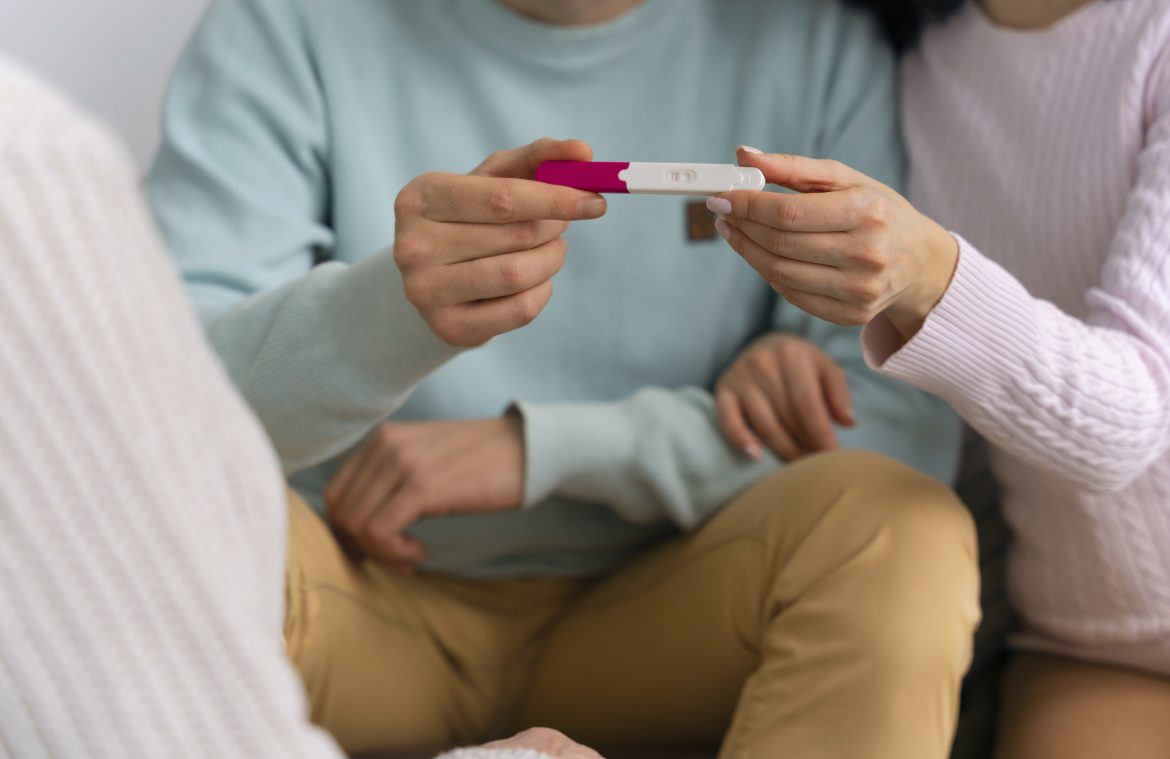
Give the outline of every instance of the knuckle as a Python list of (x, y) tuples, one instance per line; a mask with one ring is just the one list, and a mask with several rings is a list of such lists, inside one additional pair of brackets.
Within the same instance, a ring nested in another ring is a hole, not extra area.
[(370, 544), (379, 546), (385, 551), (392, 543), (397, 533), (391, 521), (386, 519), (374, 519), (365, 527), (364, 536)]
[(779, 261), (771, 262), (767, 267), (767, 274), (765, 278), (773, 287), (778, 289), (784, 287), (787, 278), (784, 268), (783, 263)]
[(788, 249), (788, 245), (791, 238), (790, 234), (784, 230), (780, 229), (771, 229), (766, 236), (766, 246), (769, 250), (779, 253)]
[(422, 465), (417, 456), (408, 447), (399, 451), (395, 463), (404, 483), (404, 489), (418, 488), (420, 482), (425, 476)]
[(746, 364), (749, 371), (756, 376), (769, 376), (775, 368), (775, 362), (768, 352), (763, 350), (754, 352), (747, 357)]
[(534, 289), (523, 293), (518, 297), (517, 304), (517, 318), (523, 324), (529, 324), (535, 320), (543, 309), (544, 303), (541, 291)]
[(488, 198), (489, 211), (496, 220), (507, 223), (515, 218), (517, 203), (515, 195), (506, 185), (500, 185), (493, 189)]
[(883, 198), (875, 193), (867, 193), (861, 203), (861, 211), (862, 217), (866, 223), (875, 226), (884, 226), (888, 223), (890, 216), (890, 211)]
[(513, 258), (505, 258), (498, 263), (497, 275), (502, 286), (511, 290), (514, 290), (521, 287), (525, 281), (525, 268), (521, 262)]
[(420, 214), (423, 206), (420, 184), (427, 182), (427, 175), (423, 175), (408, 183), (398, 194), (395, 199), (394, 208), (395, 215), (399, 218)]
[(872, 302), (878, 298), (881, 291), (872, 278), (868, 277), (856, 277), (847, 282), (846, 289), (852, 299), (859, 304), (867, 304)]
[(393, 252), (395, 262), (401, 269), (407, 269), (415, 267), (425, 262), (428, 256), (427, 246), (418, 235), (405, 232), (396, 234)]
[(428, 323), (432, 330), (440, 339), (449, 344), (460, 347), (472, 347), (476, 344), (467, 332), (461, 319), (447, 310), (444, 310), (429, 316)]
[(435, 299), (435, 290), (428, 277), (412, 275), (404, 277), (403, 288), (408, 301), (421, 311), (428, 311)]
[(392, 447), (398, 441), (398, 429), (396, 425), (390, 424), (381, 424), (375, 432), (375, 438), (382, 446), (387, 448)]
[(886, 258), (882, 246), (877, 242), (871, 239), (867, 239), (858, 244), (855, 250), (855, 259), (869, 268), (879, 269), (884, 267)]
[(529, 221), (527, 222), (517, 222), (510, 226), (510, 242), (513, 250), (525, 250), (530, 249), (536, 246), (538, 242), (538, 230), (536, 222)]
[(803, 215), (802, 209), (799, 203), (793, 199), (783, 198), (779, 202), (776, 209), (777, 216), (781, 223), (789, 227), (793, 227), (799, 223)]

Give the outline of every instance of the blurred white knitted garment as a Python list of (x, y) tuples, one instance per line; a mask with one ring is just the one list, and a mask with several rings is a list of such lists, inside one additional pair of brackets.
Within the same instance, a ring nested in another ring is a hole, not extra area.
[[(0, 59), (0, 451), (0, 757), (42, 757), (341, 757), (331, 737), (309, 724), (300, 682), (283, 654), (282, 629), (286, 513), (282, 476), (264, 435), (212, 356), (144, 211), (129, 163), (106, 135), (29, 76)], [(475, 759), (543, 756), (534, 752), (468, 751), (460, 755)]]

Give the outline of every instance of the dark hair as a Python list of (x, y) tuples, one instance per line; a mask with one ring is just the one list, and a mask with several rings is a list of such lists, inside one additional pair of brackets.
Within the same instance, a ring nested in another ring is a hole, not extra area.
[(845, 0), (848, 4), (866, 9), (875, 14), (881, 22), (892, 44), (900, 51), (912, 46), (917, 40), (924, 26), (931, 22), (941, 20), (960, 8), (967, 0)]

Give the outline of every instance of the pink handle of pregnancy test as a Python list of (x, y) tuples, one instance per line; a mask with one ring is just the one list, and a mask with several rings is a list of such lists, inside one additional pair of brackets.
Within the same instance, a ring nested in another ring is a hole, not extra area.
[(630, 162), (545, 161), (536, 169), (535, 180), (546, 183), (565, 186), (598, 193), (629, 193), (626, 182), (619, 178), (619, 173), (630, 167)]

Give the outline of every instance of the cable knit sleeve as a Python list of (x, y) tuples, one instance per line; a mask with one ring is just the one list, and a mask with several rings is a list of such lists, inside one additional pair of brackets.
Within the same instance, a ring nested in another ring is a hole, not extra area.
[[(1114, 492), (1124, 489), (1170, 449), (1170, 56), (1163, 54), (1147, 88), (1145, 143), (1138, 159), (1136, 178), (1098, 284), (1085, 294), (1091, 315), (1084, 322), (1031, 295), (1010, 273), (962, 239), (958, 268), (949, 289), (920, 332), (904, 345), (884, 319), (871, 323), (863, 333), (868, 361), (877, 369), (945, 397), (976, 428), (1003, 449), (1094, 492)], [(1011, 251), (1014, 259), (1026, 253)]]

